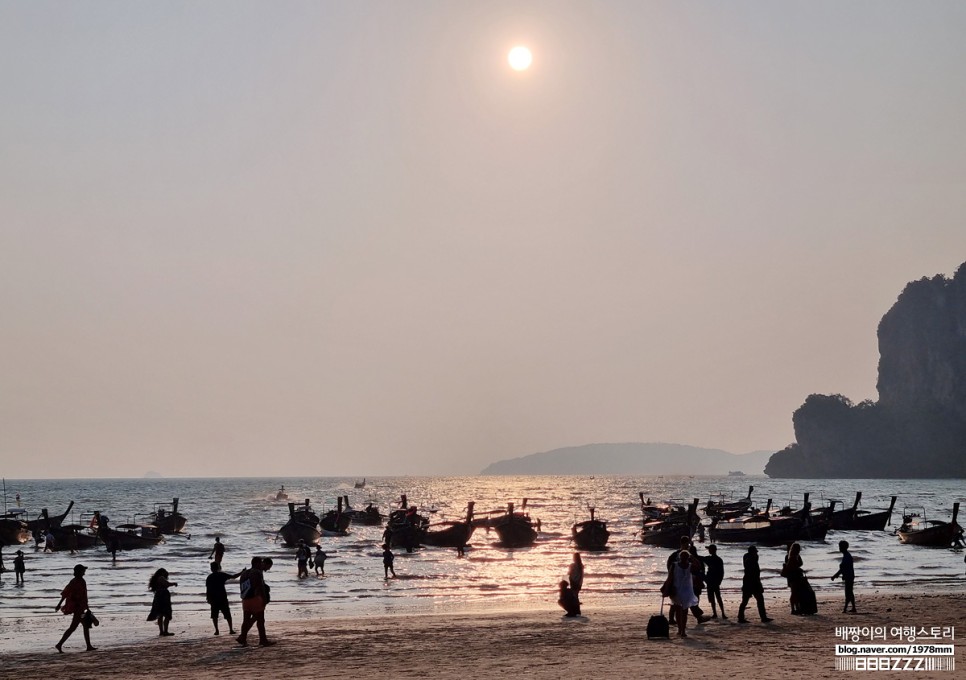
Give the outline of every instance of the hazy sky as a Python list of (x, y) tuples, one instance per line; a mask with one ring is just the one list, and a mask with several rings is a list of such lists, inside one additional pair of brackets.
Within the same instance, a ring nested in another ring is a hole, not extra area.
[[(588, 442), (665, 441), (743, 451), (783, 447), (793, 440), (791, 413), (814, 391), (875, 399), (878, 322), (908, 280), (954, 271), (966, 256), (966, 2), (929, 2), (617, 2), (56, 2), (3, 0), (0, 17), (0, 474), (17, 477), (184, 475), (361, 475), (475, 473), (494, 460)], [(517, 43), (531, 47), (534, 65), (520, 74), (507, 67), (506, 54)]]

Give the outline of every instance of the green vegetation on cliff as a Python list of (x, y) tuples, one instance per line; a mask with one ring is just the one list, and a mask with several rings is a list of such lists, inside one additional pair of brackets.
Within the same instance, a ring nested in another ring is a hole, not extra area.
[(810, 395), (792, 417), (797, 442), (772, 455), (764, 471), (770, 476), (799, 478), (836, 477), (941, 478), (966, 477), (966, 263), (962, 264), (951, 280), (942, 275), (909, 283), (878, 325), (879, 358), (878, 402), (864, 401), (855, 405), (843, 395)]

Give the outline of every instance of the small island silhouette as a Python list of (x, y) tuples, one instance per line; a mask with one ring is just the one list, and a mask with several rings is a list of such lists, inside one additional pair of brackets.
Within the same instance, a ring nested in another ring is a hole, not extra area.
[(772, 477), (811, 478), (966, 478), (966, 263), (961, 264), (951, 280), (941, 275), (909, 283), (879, 324), (878, 401), (868, 400), (855, 404), (841, 394), (827, 395), (811, 394), (792, 416), (796, 442), (771, 456), (764, 473)]

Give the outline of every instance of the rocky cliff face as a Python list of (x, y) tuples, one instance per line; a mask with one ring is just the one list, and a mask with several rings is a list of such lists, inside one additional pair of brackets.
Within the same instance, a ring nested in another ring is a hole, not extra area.
[(771, 477), (966, 477), (966, 263), (962, 264), (952, 279), (939, 276), (910, 283), (881, 321), (878, 330), (880, 356), (878, 384), (879, 401), (854, 404), (841, 395), (810, 395), (793, 416), (796, 443), (773, 455), (764, 471)]

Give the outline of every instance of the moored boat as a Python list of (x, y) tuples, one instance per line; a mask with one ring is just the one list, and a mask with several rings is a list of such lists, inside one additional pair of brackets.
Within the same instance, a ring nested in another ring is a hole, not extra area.
[(755, 543), (763, 545), (780, 545), (798, 541), (824, 541), (829, 525), (827, 517), (821, 517), (808, 512), (801, 515), (793, 514), (782, 516), (770, 515), (767, 510), (772, 505), (770, 498), (765, 512), (723, 520), (719, 519), (713, 520), (709, 530), (710, 540), (716, 543)]
[(452, 547), (461, 548), (466, 546), (475, 529), (472, 521), (475, 503), (471, 500), (467, 505), (466, 514), (464, 520), (433, 522), (429, 523), (423, 532), (422, 543), (429, 546), (438, 547)]
[(500, 544), (504, 547), (511, 548), (528, 547), (534, 543), (538, 535), (540, 523), (538, 519), (534, 529), (534, 523), (526, 509), (527, 499), (523, 499), (520, 512), (514, 512), (514, 503), (508, 503), (506, 513), (490, 519), (490, 526), (497, 532)]
[(640, 534), (642, 543), (652, 545), (669, 548), (676, 548), (680, 546), (680, 541), (682, 537), (692, 538), (700, 522), (697, 516), (697, 507), (700, 499), (695, 498), (691, 504), (687, 507), (684, 514), (677, 512), (671, 513), (663, 518), (651, 519), (645, 517)]
[(402, 494), (400, 498), (400, 507), (389, 514), (383, 536), (384, 542), (393, 547), (404, 547), (408, 553), (421, 545), (429, 519), (419, 514), (417, 506), (409, 506), (407, 494)]
[[(861, 510), (858, 507), (862, 497), (862, 491), (857, 491), (853, 506), (842, 510), (832, 511), (830, 518), (830, 529), (835, 530), (884, 530), (885, 526), (891, 523), (891, 516), (898, 496), (891, 496), (891, 501), (888, 510), (877, 512)], [(835, 501), (832, 501), (834, 509)]]
[(61, 525), (74, 506), (74, 501), (70, 501), (67, 508), (64, 513), (54, 516), (49, 515), (47, 508), (43, 508), (39, 517), (31, 520), (26, 520), (28, 528), (31, 532), (41, 532), (50, 529), (55, 529)]
[(278, 531), (286, 546), (295, 547), (302, 541), (309, 545), (317, 545), (321, 537), (319, 529), (319, 518), (311, 508), (309, 499), (305, 499), (304, 505), (298, 506), (293, 502), (288, 502), (289, 512), (289, 519)]
[(150, 516), (150, 523), (157, 527), (160, 533), (165, 534), (177, 534), (181, 533), (187, 521), (186, 517), (179, 513), (179, 498), (173, 498), (172, 503), (156, 503), (153, 513)]
[(948, 548), (958, 539), (962, 539), (963, 531), (961, 526), (956, 523), (960, 504), (956, 501), (953, 505), (952, 518), (950, 522), (926, 519), (924, 510), (919, 514), (903, 511), (903, 524), (897, 529), (897, 534), (901, 543), (922, 546)]
[(379, 511), (377, 507), (371, 502), (363, 509), (359, 510), (352, 507), (349, 503), (349, 497), (344, 495), (345, 503), (344, 513), (350, 517), (353, 523), (369, 526), (374, 526), (382, 524), (384, 517)]
[(55, 539), (54, 545), (56, 551), (60, 551), (81, 550), (93, 548), (98, 544), (99, 540), (96, 534), (90, 531), (86, 525), (78, 524), (69, 524), (50, 529)]
[[(349, 527), (352, 521), (351, 516), (343, 511), (343, 496), (337, 497), (337, 508), (327, 512), (320, 518), (319, 525), (319, 529), (327, 535), (334, 535), (343, 536), (347, 535)], [(344, 499), (348, 500), (347, 495)]]
[(738, 516), (745, 513), (751, 508), (752, 504), (751, 494), (754, 492), (754, 486), (750, 485), (746, 497), (735, 501), (729, 501), (709, 499), (704, 508), (705, 514), (712, 519), (719, 518), (719, 519)]
[(595, 518), (595, 507), (589, 507), (590, 519), (580, 522), (576, 522), (572, 527), (572, 540), (578, 549), (589, 551), (600, 551), (606, 549), (610, 534), (605, 521)]
[(18, 508), (10, 511), (0, 516), (0, 544), (7, 545), (17, 545), (24, 544), (30, 540), (32, 535), (27, 523), (23, 518), (25, 517), (25, 510)]

